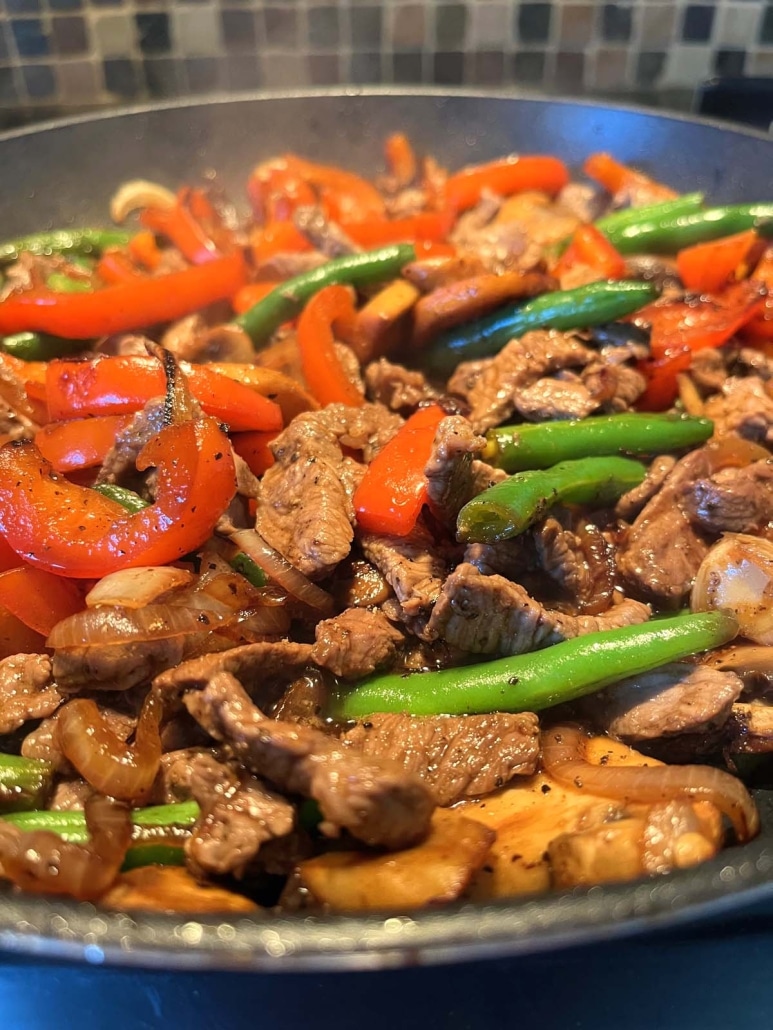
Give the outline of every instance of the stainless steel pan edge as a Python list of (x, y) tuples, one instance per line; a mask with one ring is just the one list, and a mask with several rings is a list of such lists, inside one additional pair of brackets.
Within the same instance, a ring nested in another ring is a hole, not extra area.
[[(260, 158), (289, 148), (372, 172), (378, 167), (383, 136), (396, 128), (406, 130), (421, 146), (454, 166), (519, 149), (557, 153), (576, 166), (591, 149), (610, 149), (626, 160), (652, 167), (680, 189), (702, 188), (716, 200), (769, 199), (773, 142), (763, 134), (682, 116), (590, 102), (484, 93), (386, 89), (216, 97), (82, 117), (0, 135), (0, 184), (4, 237), (55, 225), (105, 219), (108, 199), (118, 183), (132, 177), (155, 178), (172, 185), (213, 169), (233, 195), (242, 196), (245, 173)], [(102, 912), (91, 905), (26, 897), (0, 889), (0, 946), (16, 952), (82, 960), (175, 968), (290, 971), (380, 968), (527, 953), (620, 937), (719, 913), (773, 895), (773, 793), (759, 793), (764, 833), (749, 846), (731, 849), (701, 867), (653, 881), (600, 887), (537, 899), (457, 906), (411, 914), (375, 913), (359, 916), (270, 916), (239, 920)]]

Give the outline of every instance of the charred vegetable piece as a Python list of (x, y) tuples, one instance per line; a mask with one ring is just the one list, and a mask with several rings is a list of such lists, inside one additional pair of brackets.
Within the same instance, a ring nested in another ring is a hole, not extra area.
[(229, 562), (230, 566), (257, 588), (261, 588), (267, 585), (268, 581), (268, 577), (262, 568), (251, 558), (243, 552), (238, 552)]
[(614, 502), (624, 493), (641, 483), (646, 473), (645, 466), (629, 459), (617, 457), (590, 457), (560, 463), (548, 469), (520, 472), (484, 491), (466, 504), (459, 513), (457, 524), (458, 535), (461, 540), (488, 543), (509, 539), (520, 534), (534, 522), (545, 516), (550, 508), (556, 503), (604, 505)]
[(295, 317), (307, 301), (324, 287), (336, 284), (364, 285), (390, 279), (397, 275), (405, 264), (416, 259), (415, 248), (409, 244), (394, 244), (369, 251), (334, 259), (319, 267), (290, 279), (279, 285), (255, 305), (236, 320), (236, 324), (249, 336), (256, 348), (263, 346), (281, 324)]
[[(0, 756), (0, 812), (9, 813), (24, 811), (44, 803), (46, 795), (51, 785), (52, 765), (45, 761), (4, 754)], [(85, 817), (83, 822), (85, 835)]]
[[(132, 841), (123, 865), (124, 870), (152, 864), (171, 865), (184, 865), (184, 844), (200, 814), (199, 806), (194, 800), (166, 805), (154, 806), (134, 810), (132, 814)], [(88, 842), (89, 838), (84, 812), (76, 810), (60, 811), (27, 811), (2, 817), (25, 831), (45, 830), (56, 834), (68, 842), (83, 844)]]
[(401, 673), (376, 676), (334, 699), (330, 715), (339, 720), (360, 719), (378, 712), (404, 712), (412, 715), (477, 714), (499, 711), (539, 711), (597, 691), (617, 681), (726, 643), (737, 634), (737, 621), (723, 611), (697, 615), (680, 615), (647, 623), (578, 637), (530, 654), (509, 657), (477, 665), (409, 675)]
[(659, 294), (655, 286), (641, 282), (624, 280), (613, 282), (603, 281), (569, 290), (550, 292), (522, 305), (509, 305), (487, 317), (459, 327), (440, 336), (427, 351), (421, 354), (421, 362), (436, 373), (449, 373), (461, 361), (489, 357), (495, 354), (511, 340), (533, 329), (552, 328), (563, 330), (577, 329), (613, 321), (632, 313), (651, 301)]
[(47, 361), (87, 350), (89, 345), (82, 340), (72, 340), (35, 332), (21, 332), (4, 337), (0, 341), (0, 350), (22, 360), (29, 361)]
[(76, 230), (57, 230), (20, 237), (0, 243), (0, 265), (8, 264), (17, 260), (22, 252), (36, 255), (67, 254), (84, 255), (98, 253), (109, 247), (126, 246), (131, 238), (131, 234), (122, 230), (85, 228)]
[(711, 420), (685, 415), (620, 414), (590, 417), (579, 420), (546, 422), (498, 427), (487, 432), (488, 444), (482, 458), (510, 473), (538, 469), (546, 469), (558, 463), (587, 457), (626, 454), (655, 455), (701, 444), (711, 437), (714, 428)]
[(734, 234), (752, 228), (773, 218), (773, 203), (757, 203), (728, 205), (690, 212), (684, 214), (648, 215), (618, 228), (603, 227), (605, 234), (621, 253), (653, 253), (674, 254), (686, 247), (702, 242)]

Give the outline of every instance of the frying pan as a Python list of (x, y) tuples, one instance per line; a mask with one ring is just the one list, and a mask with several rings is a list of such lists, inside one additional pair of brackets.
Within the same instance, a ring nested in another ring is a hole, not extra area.
[[(140, 176), (174, 186), (214, 170), (234, 198), (241, 198), (247, 171), (260, 159), (289, 149), (369, 173), (377, 171), (384, 136), (400, 129), (452, 168), (519, 150), (555, 153), (576, 167), (591, 150), (611, 149), (619, 158), (654, 170), (679, 190), (703, 190), (715, 201), (770, 199), (773, 142), (762, 134), (699, 120), (593, 103), (526, 97), (390, 90), (361, 92), (241, 96), (170, 104), (78, 119), (0, 136), (0, 189), (5, 237), (49, 227), (105, 221), (109, 198), (119, 182)], [(757, 794), (764, 828), (758, 840), (729, 850), (696, 869), (629, 885), (600, 886), (536, 899), (460, 905), (406, 915), (394, 912), (359, 916), (293, 916), (229, 919), (106, 913), (89, 904), (22, 896), (0, 889), (0, 948), (41, 955), (181, 968), (219, 968), (275, 970), (373, 968), (529, 952), (620, 936), (720, 912), (773, 894), (773, 791)]]

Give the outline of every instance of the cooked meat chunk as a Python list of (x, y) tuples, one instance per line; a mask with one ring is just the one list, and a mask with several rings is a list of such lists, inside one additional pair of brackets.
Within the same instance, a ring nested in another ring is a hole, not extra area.
[(60, 779), (56, 783), (54, 789), (47, 806), (51, 811), (76, 811), (83, 810), (87, 800), (96, 793), (93, 788), (80, 777), (69, 777)]
[(565, 526), (556, 518), (551, 516), (535, 527), (531, 533), (539, 566), (561, 590), (564, 609), (568, 606), (576, 613), (581, 611), (596, 614), (607, 610), (612, 603), (615, 582), (613, 549), (599, 529), (592, 523), (580, 524), (574, 529)]
[(327, 219), (322, 209), (316, 205), (304, 205), (296, 208), (293, 217), (295, 225), (311, 244), (313, 248), (330, 258), (339, 257), (356, 253), (362, 250), (346, 234), (340, 225)]
[(488, 715), (417, 717), (400, 714), (375, 714), (346, 733), (343, 740), (360, 748), (367, 757), (389, 757), (401, 762), (406, 770), (419, 776), (431, 789), (439, 806), (448, 806), (464, 798), (490, 793), (518, 775), (530, 775), (535, 771), (539, 755), (539, 726), (537, 717), (530, 713), (520, 714), (493, 713)]
[(477, 435), (468, 421), (461, 416), (453, 415), (442, 420), (437, 429), (430, 457), (425, 468), (429, 504), (435, 516), (446, 525), (454, 528), (459, 509), (475, 495), (473, 460), (482, 453), (486, 439)]
[(597, 401), (591, 395), (581, 378), (573, 374), (564, 374), (557, 378), (543, 377), (533, 384), (518, 390), (514, 398), (515, 409), (525, 419), (531, 421), (568, 420), (585, 418), (598, 407)]
[(160, 432), (164, 424), (164, 398), (160, 397), (149, 401), (142, 410), (135, 415), (127, 427), (117, 435), (114, 445), (107, 455), (97, 477), (97, 484), (117, 484), (133, 489), (141, 489), (144, 475), (137, 471), (136, 460), (139, 454), (152, 437)]
[(161, 672), (177, 665), (185, 657), (186, 639), (182, 636), (124, 644), (113, 644), (101, 645), (97, 643), (83, 646), (56, 650), (53, 659), (53, 670), (57, 683), (63, 691), (72, 692), (87, 688), (93, 690), (127, 690), (139, 684), (148, 682)]
[(636, 601), (627, 599), (600, 616), (573, 616), (546, 609), (527, 594), (523, 587), (498, 575), (484, 576), (472, 565), (461, 563), (447, 579), (426, 628), (425, 637), (430, 640), (442, 638), (448, 643), (466, 652), (485, 654), (514, 655), (545, 647), (563, 640), (592, 632), (641, 623), (649, 618), (649, 607)]
[(258, 264), (257, 271), (260, 277), (267, 280), (283, 280), (303, 274), (321, 266), (327, 262), (328, 258), (321, 252), (315, 250), (306, 252), (288, 251), (282, 251), (274, 253), (266, 260)]
[(690, 519), (701, 529), (709, 533), (717, 534), (725, 532), (752, 533), (758, 531), (773, 517), (773, 461), (762, 460), (740, 468), (725, 468), (705, 479), (700, 479), (684, 494), (683, 507)]
[(597, 728), (630, 743), (687, 733), (709, 732), (724, 724), (743, 689), (742, 681), (734, 673), (686, 663), (670, 663), (650, 672), (628, 678), (583, 699), (577, 705), (583, 716), (590, 718)]
[(315, 578), (326, 575), (349, 553), (353, 538), (354, 511), (352, 495), (364, 471), (364, 466), (343, 453), (342, 447), (361, 450), (367, 463), (400, 426), (400, 418), (380, 406), (367, 404), (357, 409), (335, 404), (321, 411), (301, 414), (277, 437), (272, 446), (276, 462), (264, 475), (258, 500), (255, 528), (268, 542), (306, 575)]
[(445, 559), (439, 554), (430, 533), (418, 523), (414, 530), (404, 537), (379, 536), (372, 534), (363, 535), (360, 542), (365, 555), (381, 573), (392, 588), (406, 616), (412, 618), (426, 614), (438, 597), (447, 571)]
[(191, 793), (202, 810), (185, 848), (188, 864), (194, 873), (216, 875), (230, 874), (241, 878), (265, 843), (288, 836), (295, 827), (295, 809), (289, 801), (266, 786), (253, 775), (238, 775), (233, 769), (211, 757), (202, 757), (196, 764), (191, 776)]
[(405, 772), (397, 763), (384, 759), (370, 759), (334, 739), (308, 727), (269, 720), (252, 704), (237, 680), (226, 672), (213, 677), (202, 690), (186, 693), (184, 701), (190, 712), (215, 739), (225, 741), (246, 767), (284, 791), (314, 798), (319, 805), (325, 821), (321, 827), (332, 835), (342, 828), (367, 844), (395, 848), (405, 847), (422, 839), (426, 834), (434, 805), (430, 793), (419, 779)]
[(467, 544), (464, 553), (463, 561), (475, 567), (484, 575), (498, 574), (512, 580), (516, 579), (528, 565), (528, 556), (525, 554), (523, 540), (516, 538), (510, 540), (500, 541), (492, 544), (472, 543)]
[(270, 717), (283, 722), (304, 724), (328, 733), (330, 729), (324, 718), (324, 708), (328, 698), (328, 691), (323, 674), (314, 669), (292, 681), (279, 699), (269, 710)]
[(493, 486), (507, 478), (507, 473), (502, 469), (496, 468), (480, 460), (473, 460), (472, 465), (472, 495), (474, 496)]
[(773, 377), (773, 359), (763, 352), (750, 347), (743, 347), (737, 354), (736, 361), (739, 368), (748, 374), (755, 376), (768, 383)]
[(642, 509), (657, 493), (676, 464), (676, 459), (670, 455), (662, 455), (655, 458), (650, 465), (643, 481), (637, 486), (627, 492), (620, 497), (615, 507), (615, 514), (620, 518), (631, 521), (637, 516)]
[(581, 368), (591, 360), (592, 352), (573, 336), (551, 330), (536, 330), (508, 343), (496, 357), (459, 366), (449, 382), (449, 390), (463, 395), (471, 407), (469, 418), (475, 429), (481, 431), (499, 424), (512, 414), (522, 391), (547, 375), (571, 368)]
[(311, 661), (311, 645), (289, 641), (277, 641), (249, 644), (192, 659), (158, 676), (154, 682), (154, 688), (173, 694), (192, 689), (200, 689), (214, 676), (220, 672), (226, 672), (236, 677), (250, 694), (265, 706), (275, 702), (284, 684), (298, 675)]
[(647, 384), (643, 374), (625, 362), (635, 357), (635, 347), (604, 347), (599, 354), (599, 360), (593, 360), (582, 370), (580, 377), (585, 387), (599, 410), (607, 412), (622, 412), (630, 409), (644, 392)]
[(691, 359), (690, 370), (690, 376), (698, 387), (705, 392), (714, 393), (721, 390), (727, 377), (727, 363), (726, 356), (722, 349), (704, 348), (694, 353)]
[[(57, 733), (58, 711), (46, 718), (31, 732), (25, 737), (20, 749), (23, 757), (40, 759), (52, 763), (56, 771), (62, 774), (73, 774), (74, 771), (60, 750)], [(107, 705), (97, 702), (101, 717), (111, 732), (121, 741), (126, 741), (135, 730), (137, 721), (135, 716)]]
[(52, 715), (63, 699), (54, 681), (50, 656), (42, 654), (19, 654), (3, 659), (0, 663), (0, 734), (12, 733), (29, 720), (45, 718)]
[(745, 438), (763, 443), (773, 443), (773, 400), (767, 390), (764, 381), (755, 375), (747, 378), (729, 378), (723, 382), (721, 395), (710, 397), (706, 402), (705, 415), (714, 421), (716, 435), (720, 436), (730, 432), (734, 432)]
[(733, 754), (765, 754), (773, 752), (773, 705), (753, 700), (751, 703), (737, 703), (733, 705), (728, 725), (729, 749)]
[(428, 383), (422, 371), (406, 369), (401, 365), (390, 362), (384, 358), (368, 363), (364, 374), (366, 393), (370, 400), (384, 405), (391, 410), (407, 415), (417, 408), (420, 402), (437, 399), (437, 391)]
[(556, 198), (559, 204), (583, 223), (594, 221), (602, 215), (607, 204), (604, 193), (594, 186), (572, 182), (563, 187)]
[(381, 612), (358, 608), (351, 608), (337, 616), (318, 623), (315, 630), (315, 644), (311, 653), (312, 660), (318, 665), (343, 678), (352, 679), (363, 678), (391, 661), (404, 638), (402, 633), (393, 626)]
[(702, 533), (693, 526), (682, 506), (686, 493), (696, 481), (710, 475), (710, 460), (704, 448), (689, 454), (677, 462), (658, 493), (649, 501), (634, 522), (627, 537), (617, 555), (618, 568), (636, 594), (670, 608), (677, 608), (691, 589), (695, 574), (708, 549), (708, 544)]

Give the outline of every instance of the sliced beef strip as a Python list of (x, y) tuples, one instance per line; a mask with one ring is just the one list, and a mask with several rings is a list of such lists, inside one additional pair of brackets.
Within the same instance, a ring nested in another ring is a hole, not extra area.
[(690, 590), (697, 570), (708, 550), (708, 543), (704, 535), (693, 526), (682, 506), (685, 494), (698, 479), (704, 478), (711, 473), (710, 459), (705, 449), (698, 449), (680, 459), (669, 474), (660, 490), (647, 504), (636, 519), (617, 555), (618, 568), (636, 595), (669, 608), (678, 608)]
[(318, 623), (315, 630), (315, 644), (311, 653), (312, 660), (318, 665), (343, 678), (350, 679), (363, 678), (391, 662), (404, 637), (380, 611), (357, 608), (350, 608), (338, 616)]
[(593, 360), (580, 372), (580, 378), (599, 409), (605, 412), (615, 413), (629, 410), (644, 392), (647, 384), (643, 374), (625, 362), (634, 357), (633, 348), (617, 347), (605, 347), (599, 353), (600, 360)]
[(598, 408), (597, 402), (579, 376), (564, 373), (554, 378), (541, 378), (531, 385), (518, 390), (514, 398), (515, 409), (522, 418), (531, 421), (568, 420), (585, 418)]
[(483, 461), (474, 459), (472, 463), (472, 495), (474, 496), (493, 486), (507, 478), (507, 473), (502, 469), (496, 468)]
[(470, 405), (469, 419), (476, 430), (483, 431), (499, 424), (513, 413), (520, 393), (548, 375), (567, 369), (582, 369), (595, 355), (573, 336), (552, 330), (536, 330), (509, 342), (496, 357), (460, 366), (449, 381), (449, 390), (462, 395)]
[(287, 837), (295, 828), (295, 808), (288, 800), (265, 785), (254, 774), (240, 775), (233, 769), (211, 757), (197, 761), (191, 777), (191, 792), (201, 809), (201, 813), (185, 846), (187, 864), (196, 875), (233, 875), (240, 878), (255, 861), (259, 851), (271, 841)]
[(185, 656), (186, 638), (179, 636), (137, 643), (100, 645), (98, 641), (90, 645), (56, 650), (53, 659), (54, 676), (61, 690), (70, 693), (85, 689), (114, 691), (127, 690), (137, 685), (149, 682), (160, 673), (179, 664)]
[(487, 794), (509, 782), (514, 776), (534, 774), (540, 754), (538, 718), (530, 713), (519, 714), (494, 713), (487, 715), (417, 717), (401, 714), (375, 714), (345, 733), (343, 740), (359, 748), (367, 757), (388, 757), (400, 762), (406, 770), (419, 776), (432, 790), (438, 805), (448, 806), (464, 798)]
[(54, 680), (51, 658), (46, 654), (20, 654), (5, 658), (0, 663), (0, 734), (10, 733), (18, 729), (27, 721), (45, 718), (52, 715), (62, 701), (63, 696)]
[(329, 694), (323, 673), (316, 671), (311, 671), (293, 680), (276, 703), (267, 711), (271, 718), (288, 723), (298, 723), (325, 732), (330, 732), (330, 728), (324, 717), (324, 710)]
[(486, 443), (485, 438), (476, 434), (468, 420), (457, 414), (442, 419), (437, 428), (430, 456), (424, 470), (427, 481), (428, 502), (436, 518), (448, 527), (455, 527), (460, 508), (475, 495), (475, 482), (473, 462), (482, 452)]
[(276, 701), (287, 683), (301, 673), (311, 662), (311, 645), (289, 641), (277, 641), (249, 644), (190, 660), (159, 675), (154, 682), (154, 688), (173, 697), (185, 690), (200, 689), (217, 673), (226, 672), (237, 678), (252, 697), (265, 707)]
[(316, 579), (327, 574), (349, 553), (354, 535), (355, 514), (352, 501), (354, 490), (364, 472), (364, 466), (343, 453), (342, 447), (361, 450), (367, 463), (400, 427), (400, 418), (378, 405), (366, 404), (357, 409), (335, 404), (322, 411), (300, 414), (277, 438), (271, 446), (277, 462), (263, 476), (258, 502), (255, 527), (266, 541), (306, 575)]
[(447, 571), (447, 562), (439, 552), (431, 535), (421, 524), (417, 524), (413, 531), (404, 537), (380, 536), (372, 534), (362, 534), (360, 541), (364, 554), (381, 573), (392, 588), (406, 618), (414, 618), (426, 615), (438, 597)]
[(615, 513), (618, 517), (627, 521), (632, 521), (639, 514), (642, 509), (659, 491), (676, 464), (676, 458), (670, 455), (662, 455), (655, 458), (650, 465), (643, 481), (620, 497), (615, 507)]
[(539, 564), (544, 571), (568, 594), (580, 602), (592, 596), (595, 581), (582, 546), (582, 540), (570, 529), (566, 528), (555, 518), (549, 517), (536, 527), (531, 534)]
[(736, 361), (740, 371), (757, 377), (766, 382), (770, 382), (773, 377), (773, 359), (761, 351), (751, 347), (747, 348), (743, 347), (737, 354)]
[(391, 410), (406, 415), (414, 411), (421, 402), (437, 399), (438, 392), (428, 383), (423, 373), (417, 370), (412, 370), (391, 362), (383, 357), (376, 361), (370, 362), (365, 369), (364, 377), (367, 396), (372, 401), (382, 404)]
[(727, 720), (743, 689), (742, 681), (734, 673), (686, 663), (670, 663), (650, 672), (625, 679), (577, 702), (576, 707), (584, 718), (589, 718), (599, 730), (631, 743), (690, 733), (708, 733), (722, 726)]
[(83, 810), (88, 799), (95, 794), (94, 789), (80, 777), (69, 777), (57, 780), (52, 793), (48, 801), (47, 808), (53, 811), (78, 811)]
[(329, 258), (335, 258), (360, 252), (361, 248), (348, 237), (340, 225), (328, 219), (321, 208), (316, 205), (305, 205), (297, 207), (292, 218), (296, 227), (308, 240), (314, 249), (324, 254)]
[(147, 804), (154, 805), (177, 803), (193, 799), (192, 786), (194, 775), (199, 765), (209, 770), (213, 764), (221, 765), (225, 756), (221, 750), (207, 746), (184, 748), (169, 751), (162, 755), (157, 775)]
[(428, 640), (441, 639), (465, 652), (482, 654), (515, 655), (542, 648), (583, 634), (645, 622), (650, 614), (648, 606), (637, 601), (626, 599), (599, 616), (573, 616), (545, 608), (527, 594), (523, 587), (498, 575), (483, 576), (475, 566), (462, 563), (446, 580), (423, 635)]
[(723, 349), (705, 348), (694, 353), (691, 359), (690, 370), (690, 376), (698, 387), (705, 393), (712, 393), (720, 391), (728, 376), (727, 357)]
[(434, 804), (430, 793), (421, 781), (390, 760), (369, 758), (332, 738), (307, 727), (267, 719), (251, 702), (237, 680), (227, 673), (219, 673), (210, 680), (202, 690), (189, 692), (184, 697), (185, 706), (215, 739), (227, 742), (238, 759), (251, 771), (267, 779), (281, 790), (316, 799), (323, 815), (322, 831), (334, 835), (342, 828), (367, 844), (396, 849), (410, 846), (426, 836)]
[(158, 434), (164, 427), (164, 398), (160, 397), (149, 401), (142, 410), (137, 413), (126, 428), (118, 434), (99, 471), (96, 482), (100, 484), (117, 484), (141, 491), (145, 476), (136, 469), (136, 459), (149, 440)]
[(715, 434), (719, 436), (734, 432), (747, 439), (763, 443), (773, 443), (773, 400), (767, 391), (763, 380), (756, 376), (750, 376), (746, 378), (731, 378), (724, 381), (721, 395), (712, 396), (706, 402), (704, 414), (714, 422)]
[(492, 544), (472, 543), (467, 544), (464, 552), (463, 561), (475, 567), (484, 575), (492, 575), (497, 574), (514, 581), (524, 570), (528, 566), (530, 559), (529, 555), (525, 553), (523, 539), (515, 538), (511, 540), (500, 541)]
[(705, 479), (700, 479), (684, 494), (683, 507), (692, 522), (705, 532), (716, 534), (725, 532), (752, 533), (759, 530), (773, 518), (773, 461), (762, 460), (740, 468), (725, 468)]

